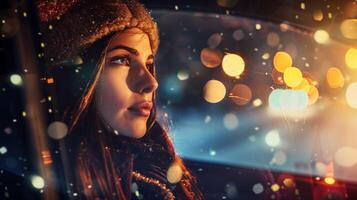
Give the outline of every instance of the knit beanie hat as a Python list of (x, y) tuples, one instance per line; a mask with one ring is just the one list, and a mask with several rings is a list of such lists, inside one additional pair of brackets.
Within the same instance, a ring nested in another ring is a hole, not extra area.
[(45, 65), (54, 66), (73, 62), (73, 59), (83, 50), (98, 40), (117, 32), (129, 28), (135, 27), (140, 29), (148, 35), (153, 53), (155, 55), (159, 43), (157, 26), (144, 6), (135, 0), (38, 0), (37, 5), (40, 22), (40, 28), (43, 35), (44, 61)]

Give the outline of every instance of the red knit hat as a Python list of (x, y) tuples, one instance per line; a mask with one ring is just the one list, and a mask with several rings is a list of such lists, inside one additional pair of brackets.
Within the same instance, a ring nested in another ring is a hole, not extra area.
[(84, 49), (92, 44), (96, 41), (105, 37), (111, 34), (131, 27), (135, 27), (140, 29), (148, 35), (153, 53), (155, 54), (159, 43), (157, 26), (144, 6), (135, 0), (39, 0), (37, 5), (40, 21), (40, 26), (44, 41), (45, 63), (49, 65), (56, 65), (69, 62), (75, 57)]

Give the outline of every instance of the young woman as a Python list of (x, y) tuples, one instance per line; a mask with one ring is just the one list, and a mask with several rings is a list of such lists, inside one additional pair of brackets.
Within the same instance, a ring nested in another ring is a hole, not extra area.
[(155, 92), (158, 86), (156, 78), (154, 60), (158, 44), (158, 33), (156, 25), (145, 8), (140, 4), (133, 0), (122, 1), (118, 0), (64, 0), (38, 2), (38, 8), (44, 42), (44, 64), (53, 70), (52, 73), (55, 77), (57, 91), (65, 90), (66, 84), (70, 84), (69, 76), (61, 83), (59, 75), (73, 66), (84, 71), (90, 71), (91, 75), (75, 105), (67, 109), (62, 120), (68, 124), (70, 133), (64, 140), (67, 148), (68, 157), (64, 156), (66, 178), (74, 181), (74, 192), (84, 199), (202, 199), (202, 195), (198, 189), (195, 180), (176, 153), (168, 135), (167, 130), (160, 125), (156, 118)]

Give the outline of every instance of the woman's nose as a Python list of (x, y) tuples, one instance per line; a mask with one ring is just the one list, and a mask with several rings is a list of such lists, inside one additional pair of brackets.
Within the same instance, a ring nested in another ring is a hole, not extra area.
[(156, 79), (153, 75), (147, 68), (146, 66), (141, 66), (138, 75), (139, 75), (138, 80), (138, 85), (137, 83), (139, 93), (150, 93), (155, 91), (158, 87), (158, 83)]

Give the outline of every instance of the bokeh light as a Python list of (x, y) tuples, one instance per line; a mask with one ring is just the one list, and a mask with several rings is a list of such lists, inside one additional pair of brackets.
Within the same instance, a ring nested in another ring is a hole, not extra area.
[(322, 21), (323, 19), (323, 13), (319, 8), (317, 11), (316, 9), (313, 13), (313, 19), (316, 21)]
[(271, 190), (275, 192), (279, 191), (280, 187), (278, 184), (274, 184), (271, 186)]
[(34, 188), (35, 187), (37, 189), (43, 189), (45, 185), (45, 182), (43, 178), (39, 176), (36, 175), (31, 177), (31, 182)]
[(222, 66), (223, 70), (228, 76), (235, 77), (239, 76), (244, 70), (245, 66), (245, 63), (242, 57), (236, 54), (228, 54), (226, 55), (225, 55), (222, 62)]
[(258, 107), (262, 105), (262, 103), (263, 103), (261, 99), (258, 98), (253, 101), (253, 105), (254, 107)]
[(244, 84), (236, 84), (231, 91), (230, 95), (229, 93), (229, 98), (235, 103), (238, 105), (242, 106), (245, 105), (251, 101), (252, 97), (252, 92), (249, 86), (248, 86)]
[(49, 125), (47, 130), (50, 137), (54, 139), (60, 139), (64, 138), (67, 134), (68, 132), (68, 128), (66, 124), (62, 122), (58, 121), (54, 121)]
[(290, 188), (295, 187), (295, 183), (293, 179), (291, 178), (286, 178), (283, 180), (283, 184), (287, 187)]
[(355, 148), (349, 147), (341, 147), (343, 148), (338, 149), (335, 154), (334, 158), (337, 164), (344, 167), (352, 167), (357, 164), (357, 151)]
[(214, 149), (210, 149), (209, 152), (210, 157), (211, 156), (215, 156), (217, 153)]
[(257, 23), (255, 26), (256, 30), (261, 30), (262, 27), (261, 24)]
[(207, 41), (207, 45), (211, 48), (216, 48), (221, 42), (223, 38), (222, 38), (221, 34), (217, 33), (215, 33), (213, 34), (209, 37)]
[(236, 115), (232, 113), (227, 113), (229, 114), (224, 115), (223, 120), (224, 127), (228, 130), (234, 130), (238, 127), (239, 123), (239, 121)]
[(74, 66), (75, 65), (79, 65), (83, 64), (83, 60), (81, 56), (76, 56), (73, 61)]
[(355, 83), (351, 83), (347, 88), (346, 93), (346, 100), (348, 105), (352, 108), (353, 108), (357, 109), (357, 82), (353, 82)]
[(7, 153), (7, 148), (5, 146), (1, 146), (3, 147), (0, 147), (0, 154), (4, 154)]
[(300, 3), (300, 8), (303, 10), (307, 9), (306, 8), (306, 4), (303, 2)]
[(268, 53), (264, 53), (262, 56), (263, 61), (264, 60), (268, 60), (270, 58), (270, 54)]
[(274, 90), (270, 93), (269, 98), (269, 104), (270, 108), (275, 109), (277, 110), (282, 108), (282, 107), (280, 103), (281, 96), (283, 95), (283, 90), (281, 89), (277, 89), (275, 90)]
[(291, 90), (275, 89), (277, 90), (273, 90), (269, 96), (269, 107), (273, 109), (273, 110), (290, 111), (304, 110), (307, 107), (308, 103), (308, 96), (305, 91), (299, 90)]
[(357, 69), (357, 49), (353, 48), (351, 48), (346, 52), (345, 57), (345, 61), (348, 67), (352, 69)]
[(209, 80), (205, 85), (203, 89), (203, 92), (204, 98), (207, 102), (212, 103), (217, 103), (219, 102), (225, 97), (226, 93), (226, 89), (223, 83), (217, 80)]
[(234, 34), (232, 35), (235, 40), (239, 41), (243, 39), (245, 35), (243, 31), (240, 29), (236, 30), (232, 33)]
[(320, 44), (327, 44), (329, 42), (330, 38), (329, 33), (324, 30), (317, 30), (316, 32), (315, 30), (314, 37), (315, 41)]
[(278, 45), (280, 41), (280, 38), (278, 34), (274, 32), (270, 32), (267, 36), (267, 44), (272, 47), (274, 47)]
[(259, 194), (263, 192), (264, 190), (264, 188), (262, 184), (261, 183), (257, 183), (253, 185), (252, 189), (255, 194)]
[(17, 85), (17, 86), (22, 85), (23, 82), (21, 76), (17, 74), (13, 74), (10, 76), (10, 80), (12, 84)]
[(310, 85), (307, 79), (303, 78), (303, 79), (299, 85), (296, 87), (292, 89), (297, 90), (301, 90), (305, 92), (306, 92), (307, 95), (310, 90)]
[(50, 77), (51, 78), (47, 78), (47, 84), (53, 84), (54, 82), (54, 78)]
[(308, 104), (311, 105), (315, 103), (316, 103), (316, 100), (317, 102), (319, 96), (319, 92), (317, 88), (313, 85), (310, 85), (310, 89), (308, 94), (309, 102)]
[(41, 156), (43, 163), (43, 164), (48, 165), (52, 163), (53, 162), (52, 159), (51, 154), (48, 150), (44, 150), (42, 151), (41, 152)]
[(283, 78), (286, 85), (292, 88), (296, 87), (301, 83), (303, 79), (302, 73), (299, 68), (293, 67), (289, 67), (284, 71)]
[(268, 146), (272, 147), (276, 147), (280, 145), (280, 138), (279, 131), (275, 130), (272, 130), (268, 132), (265, 137), (265, 141)]
[(184, 70), (180, 70), (177, 74), (177, 78), (182, 81), (187, 80), (189, 77), (189, 73), (188, 72)]
[(326, 184), (327, 184), (331, 185), (335, 183), (335, 179), (332, 177), (326, 177), (324, 180)]
[(326, 79), (329, 86), (329, 87), (334, 88), (339, 88), (344, 86), (344, 77), (340, 69), (334, 67), (330, 67), (332, 68), (329, 68), (326, 74)]
[(340, 29), (342, 34), (345, 38), (352, 39), (357, 39), (357, 19), (345, 19), (341, 24)]
[(290, 55), (286, 52), (282, 51), (280, 51), (275, 54), (273, 61), (274, 68), (279, 72), (283, 73), (287, 68), (292, 66), (292, 59)]
[(170, 183), (174, 184), (180, 181), (182, 177), (183, 173), (182, 169), (179, 164), (175, 163), (173, 164), (168, 168), (167, 173), (167, 179)]
[(201, 51), (200, 58), (203, 65), (209, 68), (214, 68), (220, 65), (222, 61), (223, 55), (224, 54), (220, 51), (216, 49), (208, 48), (203, 48)]

